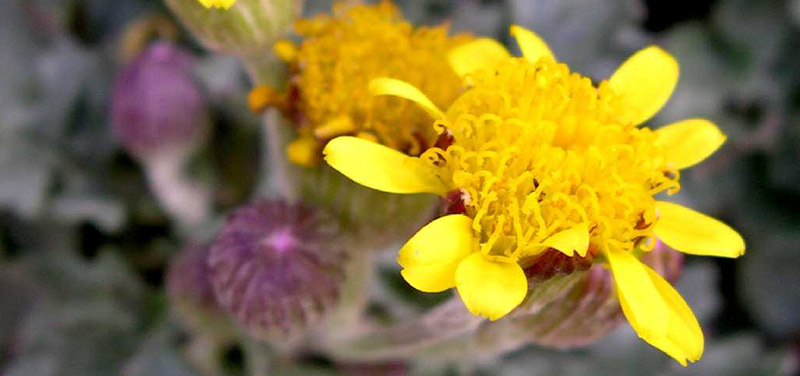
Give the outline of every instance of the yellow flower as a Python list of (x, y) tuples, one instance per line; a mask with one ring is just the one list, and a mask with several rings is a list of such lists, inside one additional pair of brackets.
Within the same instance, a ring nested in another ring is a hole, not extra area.
[(321, 148), (328, 140), (341, 135), (351, 135), (374, 140), (410, 155), (418, 155), (432, 144), (436, 137), (428, 116), (407, 101), (389, 97), (376, 98), (369, 93), (368, 86), (371, 79), (386, 76), (401, 79), (425, 91), (436, 106), (448, 106), (462, 91), (461, 81), (445, 59), (447, 51), (472, 39), (466, 36), (448, 37), (447, 26), (415, 27), (405, 21), (396, 7), (389, 0), (373, 5), (355, 5), (343, 3), (335, 5), (333, 15), (321, 15), (311, 19), (298, 21), (295, 26), (296, 32), (304, 38), (300, 45), (287, 41), (278, 42), (274, 47), (275, 53), (289, 63), (292, 74), (289, 88), (282, 98), (265, 102), (260, 99), (265, 92), (263, 88), (258, 88), (251, 93), (262, 106), (253, 107), (254, 111), (263, 110), (264, 105), (278, 107), (295, 123), (300, 137), (286, 149), (290, 160), (301, 165), (312, 165), (321, 160)]
[(596, 86), (588, 78), (570, 72), (567, 66), (557, 62), (547, 45), (532, 32), (515, 26), (511, 28), (525, 58), (512, 58), (501, 45), (489, 39), (479, 39), (455, 49), (448, 55), (455, 70), (461, 74), (469, 88), (443, 113), (421, 91), (404, 82), (386, 78), (373, 81), (371, 88), (374, 95), (394, 95), (416, 102), (435, 119), (434, 127), (449, 144), (428, 149), (419, 157), (411, 157), (389, 148), (353, 137), (340, 137), (329, 142), (324, 151), (327, 162), (352, 180), (378, 190), (399, 193), (434, 193), (456, 199), (462, 210), (433, 221), (414, 235), (398, 253), (404, 279), (420, 291), (435, 292), (455, 287), (469, 311), (496, 321), (510, 312), (524, 300), (529, 289), (525, 269), (546, 253), (559, 252), (573, 259), (607, 263), (612, 272), (622, 310), (639, 336), (685, 365), (702, 357), (704, 337), (697, 321), (687, 304), (670, 284), (639, 260), (639, 254), (651, 250), (656, 238), (687, 254), (732, 257), (743, 255), (745, 247), (742, 237), (727, 225), (688, 208), (653, 198), (658, 194), (678, 191), (680, 170), (696, 164), (716, 151), (726, 139), (719, 129), (706, 119), (689, 119), (654, 130), (639, 126), (655, 114), (669, 98), (678, 80), (677, 60), (658, 47), (648, 47), (632, 55), (609, 79)]
[(198, 0), (201, 4), (207, 8), (211, 8), (213, 7), (223, 9), (227, 9), (231, 7), (236, 1), (237, 0)]

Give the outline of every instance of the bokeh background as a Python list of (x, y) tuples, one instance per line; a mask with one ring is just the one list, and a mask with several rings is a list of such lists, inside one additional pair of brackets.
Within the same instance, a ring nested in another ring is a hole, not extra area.
[[(607, 78), (616, 66), (638, 48), (655, 42), (674, 54), (681, 63), (681, 79), (673, 98), (652, 123), (661, 124), (691, 116), (713, 119), (730, 138), (711, 160), (685, 173), (679, 199), (728, 222), (746, 237), (748, 253), (738, 260), (689, 258), (679, 288), (699, 317), (706, 334), (706, 355), (700, 362), (685, 369), (636, 338), (627, 324), (592, 346), (565, 352), (529, 346), (493, 362), (432, 368), (409, 366), (411, 374), (540, 375), (795, 375), (800, 367), (800, 36), (800, 0), (704, 0), (690, 1), (622, 0), (410, 0), (397, 2), (408, 19), (425, 25), (450, 20), (454, 30), (495, 37), (507, 43), (507, 26), (513, 22), (534, 29), (548, 41), (557, 56), (577, 71), (596, 79)], [(108, 120), (112, 81), (136, 46), (125, 38), (138, 20), (155, 15), (173, 17), (159, 0), (1, 0), (0, 5), (0, 374), (7, 376), (126, 375), (196, 375), (185, 354), (186, 332), (170, 315), (164, 284), (165, 266), (188, 238), (210, 238), (216, 230), (213, 226), (200, 234), (185, 234), (173, 225), (150, 193), (140, 166), (113, 138)], [(259, 119), (247, 110), (248, 79), (236, 58), (208, 54), (178, 25), (173, 38), (198, 56), (197, 72), (213, 116), (209, 142), (193, 157), (190, 173), (214, 186), (215, 210), (221, 214), (252, 199), (259, 162)], [(311, 357), (280, 371), (284, 374), (350, 374), (364, 369), (339, 367), (323, 357)], [(230, 375), (243, 375), (245, 359), (240, 347), (230, 346), (214, 355)], [(306, 0), (305, 14), (330, 10), (331, 1)], [(367, 370), (381, 374), (405, 374), (402, 366)], [(384, 273), (387, 283), (402, 284), (392, 273)], [(417, 299), (415, 294), (399, 294), (391, 299)]]

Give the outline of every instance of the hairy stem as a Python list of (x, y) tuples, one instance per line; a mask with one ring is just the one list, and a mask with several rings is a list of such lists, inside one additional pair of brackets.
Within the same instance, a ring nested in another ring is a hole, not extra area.
[[(262, 140), (261, 163), (258, 193), (276, 195), (291, 202), (298, 201), (298, 192), (295, 168), (288, 163), (285, 154), (285, 148), (290, 139), (291, 131), (276, 109), (269, 109), (263, 114), (262, 123)], [(279, 89), (285, 84), (286, 69), (281, 61), (271, 54), (262, 54), (243, 58), (246, 67), (254, 86), (266, 85)]]
[(365, 329), (349, 338), (335, 339), (326, 345), (326, 350), (335, 357), (342, 360), (365, 362), (398, 360), (412, 358), (440, 361), (496, 356), (503, 352), (515, 349), (533, 340), (528, 332), (532, 321), (537, 324), (536, 315), (550, 304), (566, 297), (579, 280), (583, 277), (583, 273), (574, 273), (570, 275), (555, 277), (534, 286), (525, 302), (514, 312), (501, 320), (490, 322), (472, 314), (466, 309), (460, 299), (456, 296), (424, 314), (401, 323), (386, 327), (376, 327)]
[(150, 188), (153, 193), (169, 216), (177, 222), (184, 229), (191, 229), (203, 223), (209, 217), (211, 204), (211, 192), (210, 188), (191, 180), (185, 173), (184, 169), (187, 157), (179, 153), (175, 155), (158, 155), (147, 159), (143, 161)]

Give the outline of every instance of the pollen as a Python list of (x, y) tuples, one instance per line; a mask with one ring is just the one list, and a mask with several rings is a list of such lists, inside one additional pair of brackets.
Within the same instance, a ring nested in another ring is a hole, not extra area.
[(479, 250), (487, 255), (518, 260), (523, 264), (549, 249), (541, 243), (552, 235), (580, 224), (587, 224), (590, 231), (590, 251), (592, 255), (610, 249), (630, 251), (653, 244), (653, 226), (657, 217), (653, 196), (666, 191), (671, 194), (679, 189), (678, 172), (667, 165), (664, 150), (656, 145), (654, 132), (624, 121), (622, 103), (605, 81), (595, 86), (589, 78), (570, 72), (566, 65), (544, 58), (535, 63), (520, 58), (506, 60), (494, 68), (477, 71), (467, 79), (473, 85), (450, 106), (444, 118), (436, 122), (438, 132), (452, 134), (452, 143), (444, 149), (435, 147), (427, 150), (422, 157), (437, 166), (440, 178), (454, 189), (461, 189), (467, 216), (472, 218)]
[(375, 97), (370, 94), (368, 87), (372, 79), (385, 76), (403, 80), (425, 92), (438, 107), (447, 108), (462, 91), (461, 80), (447, 63), (446, 52), (453, 47), (472, 39), (466, 35), (448, 36), (448, 27), (444, 25), (432, 27), (414, 27), (403, 19), (399, 11), (391, 2), (386, 1), (373, 5), (336, 4), (332, 15), (322, 15), (297, 22), (295, 28), (303, 41), (297, 46), (284, 41), (276, 48), (282, 58), (288, 62), (292, 73), (290, 95), (282, 110), (292, 116), (300, 137), (315, 138), (321, 145), (334, 137), (342, 135), (366, 135), (385, 145), (410, 155), (419, 155), (433, 144), (437, 136), (431, 125), (431, 117), (408, 101), (392, 97)]

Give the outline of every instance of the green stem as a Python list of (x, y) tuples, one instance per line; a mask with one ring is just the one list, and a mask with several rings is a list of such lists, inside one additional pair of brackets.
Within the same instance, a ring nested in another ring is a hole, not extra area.
[(201, 375), (206, 376), (221, 376), (225, 374), (224, 370), (218, 360), (221, 350), (221, 346), (215, 338), (207, 335), (198, 333), (197, 335), (193, 336), (186, 350), (187, 357)]
[(142, 159), (142, 164), (148, 180), (150, 190), (168, 215), (178, 224), (182, 232), (187, 233), (206, 222), (211, 212), (211, 189), (187, 176), (184, 170), (188, 157), (188, 153), (184, 151), (174, 151), (176, 152), (158, 154), (146, 159)]
[(381, 327), (369, 328), (349, 338), (333, 341), (327, 344), (326, 349), (332, 356), (342, 360), (365, 362), (402, 359), (412, 357), (419, 354), (424, 349), (446, 340), (452, 338), (475, 331), (484, 320), (468, 312), (459, 298), (455, 297), (443, 303), (429, 312), (406, 322), (387, 327)]
[(286, 159), (285, 148), (289, 141), (288, 130), (284, 124), (280, 115), (276, 110), (270, 109), (263, 116), (262, 149), (262, 164), (260, 181), (258, 190), (259, 194), (273, 193), (290, 202), (298, 201), (299, 192), (296, 168)]
[[(287, 127), (278, 111), (270, 109), (263, 115), (262, 124), (263, 129), (262, 136), (262, 160), (258, 193), (262, 195), (274, 194), (290, 202), (298, 201), (298, 186), (295, 168), (287, 161), (284, 150), (290, 138), (291, 130)], [(272, 54), (261, 54), (242, 57), (254, 86), (259, 85), (266, 85), (279, 89), (285, 85), (287, 71), (283, 63)]]
[(358, 249), (351, 252), (351, 258), (346, 270), (346, 279), (342, 284), (339, 301), (337, 307), (327, 318), (322, 328), (323, 332), (317, 335), (330, 339), (335, 338), (345, 338), (353, 335), (363, 321), (363, 316), (368, 299), (369, 291), (374, 274), (374, 252), (367, 250)]
[(387, 327), (378, 327), (367, 329), (349, 338), (335, 339), (326, 345), (326, 350), (333, 356), (342, 360), (364, 362), (396, 360), (413, 357), (438, 361), (493, 356), (512, 350), (532, 341), (530, 334), (526, 332), (530, 327), (532, 321), (527, 317), (534, 317), (551, 303), (567, 296), (579, 280), (583, 277), (584, 273), (575, 273), (565, 276), (558, 276), (533, 286), (526, 301), (507, 317), (495, 322), (490, 322), (471, 314), (464, 306), (459, 297), (453, 297), (427, 313), (406, 322)]
[(267, 345), (243, 333), (241, 342), (245, 355), (246, 374), (250, 376), (269, 376), (272, 365), (272, 351)]

